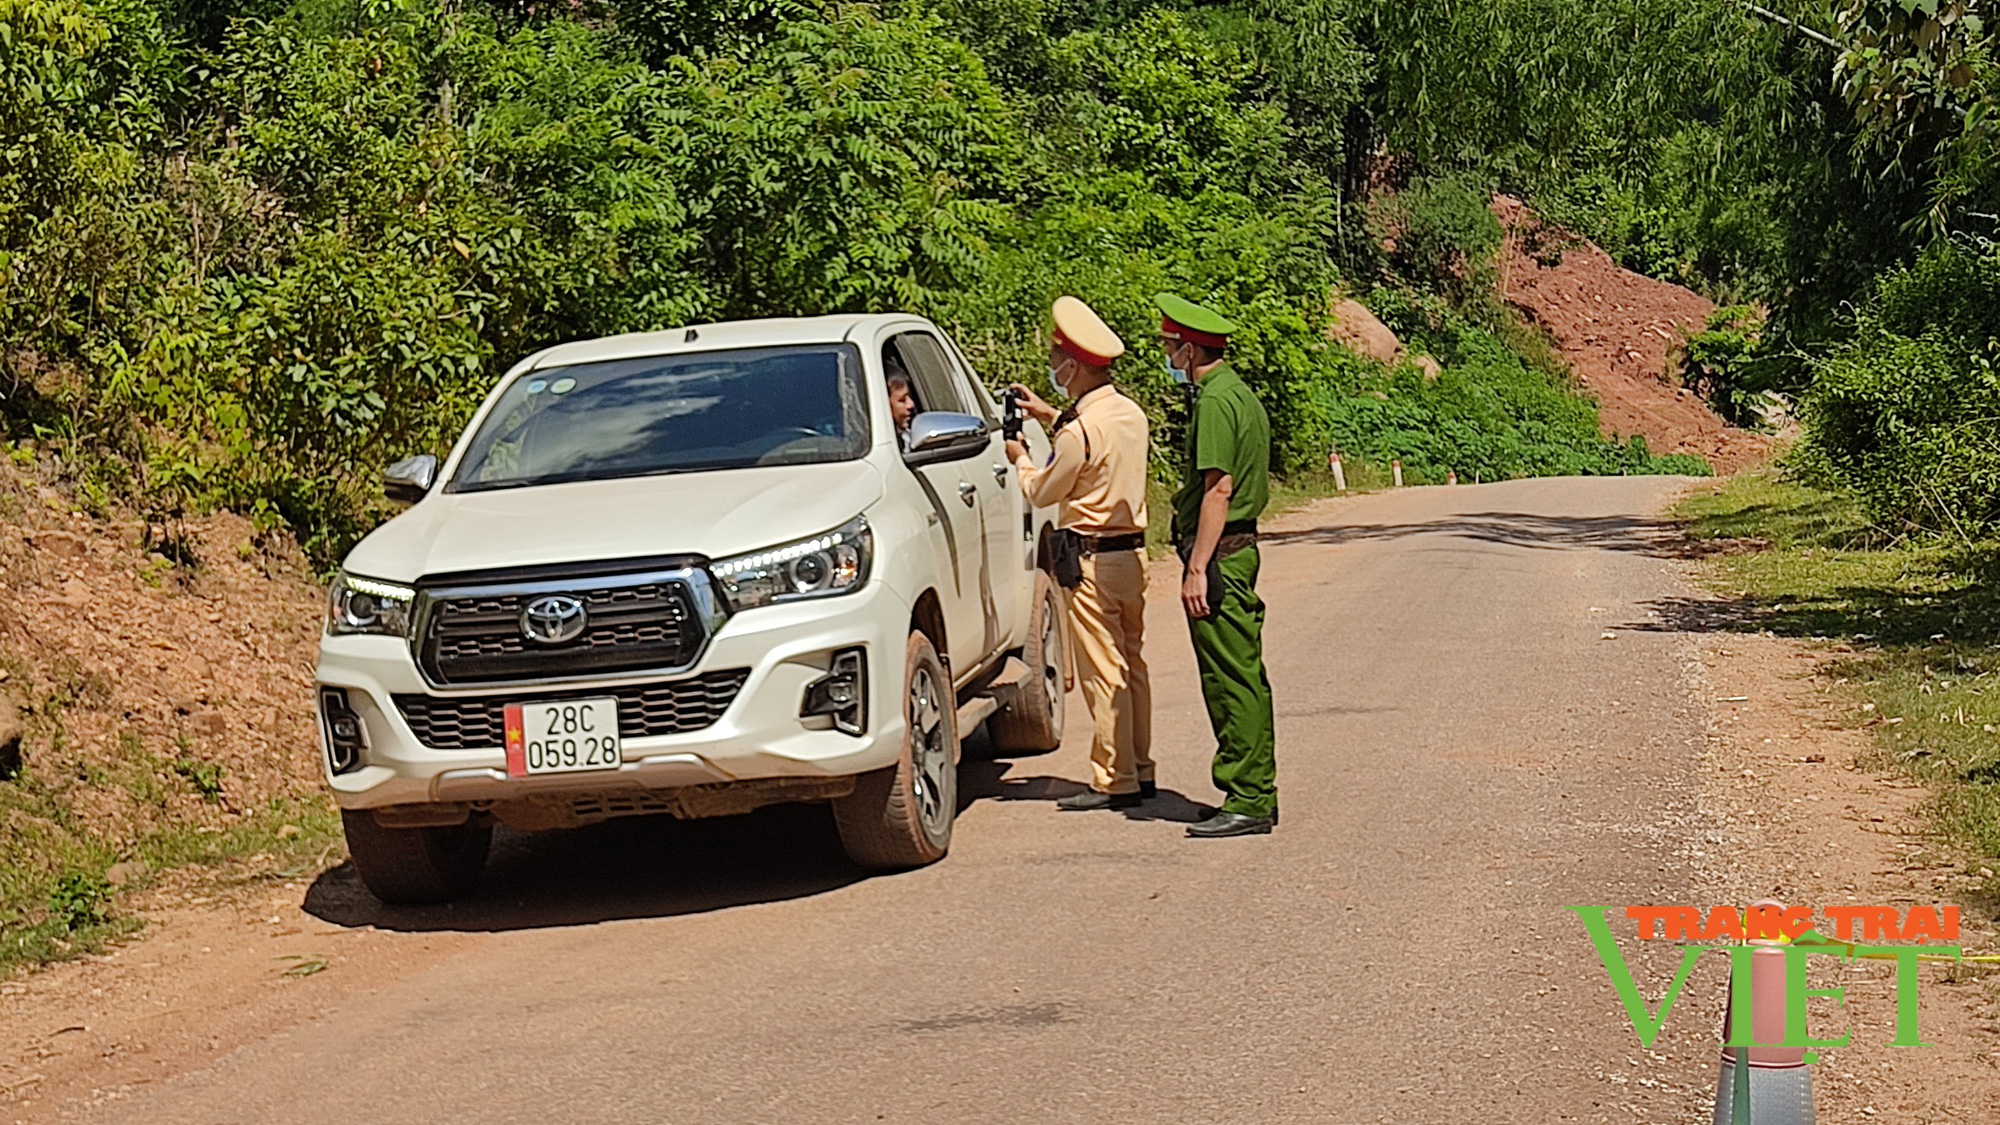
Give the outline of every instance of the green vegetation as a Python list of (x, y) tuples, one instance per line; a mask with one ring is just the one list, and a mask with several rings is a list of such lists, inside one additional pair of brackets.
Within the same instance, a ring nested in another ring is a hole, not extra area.
[[(1803, 395), (1818, 464), (1869, 496), (1877, 517), (1977, 537), (1993, 490), (1968, 436), (1986, 414), (1932, 409), (1969, 388), (1989, 335), (1975, 317), (1933, 340), (1889, 311), (1914, 286), (1976, 299), (2000, 200), (1992, 110), (1993, 35), (1971, 0), (1778, 0), (1757, 9), (1731, 0), (1383, 2), (895, 0), (869, 5), (763, 0), (584, 0), (551, 8), (502, 0), (9, 0), (0, 7), (0, 130), (13, 140), (0, 173), (0, 258), (11, 296), (0, 316), (5, 428), (60, 463), (86, 506), (135, 500), (154, 517), (223, 504), (293, 528), (323, 562), (383, 515), (373, 470), (392, 455), (442, 447), (503, 366), (550, 341), (712, 318), (897, 307), (934, 315), (970, 342), (990, 379), (1032, 378), (1047, 300), (1063, 290), (1087, 295), (1133, 340), (1149, 337), (1148, 293), (1166, 286), (1199, 294), (1247, 324), (1241, 359), (1271, 403), (1282, 469), (1317, 466), (1329, 444), (1472, 476), (1672, 469), (1635, 449), (1595, 447), (1560, 373), (1537, 361), (1491, 296), (1498, 228), (1483, 204), (1492, 189), (1514, 191), (1638, 267), (1755, 308), (1712, 326), (1690, 349), (1698, 381), (1740, 422), (1770, 389)], [(1344, 289), (1423, 309), (1428, 333), (1450, 337), (1442, 380), (1362, 370), (1323, 337), (1328, 298)], [(1163, 378), (1134, 362), (1132, 388), (1164, 423), (1176, 407)], [(1886, 385), (1958, 380), (1935, 395)]]
[(213, 801), (219, 799), (222, 793), (222, 776), (225, 768), (219, 763), (205, 762), (182, 756), (172, 764), (173, 771), (188, 782), (195, 792), (205, 800)]
[[(1362, 371), (1324, 336), (1335, 287), (1443, 298), (1499, 339), (1509, 331), (1489, 294), (1498, 230), (1482, 203), (1496, 176), (1401, 130), (1433, 91), (1410, 88), (1395, 38), (1429, 39), (1406, 15), (1357, 3), (1052, 4), (1042, 0), (891, 0), (878, 6), (587, 0), (552, 8), (495, 0), (8, 0), (0, 6), (0, 131), (17, 140), (0, 177), (0, 258), (11, 296), (0, 316), (7, 435), (58, 461), (85, 506), (134, 503), (153, 519), (224, 505), (294, 529), (323, 563), (384, 514), (374, 472), (392, 456), (442, 448), (504, 366), (552, 341), (712, 318), (891, 308), (924, 312), (953, 327), (994, 382), (1037, 374), (1045, 308), (1058, 292), (1085, 294), (1134, 342), (1152, 338), (1151, 292), (1167, 287), (1200, 295), (1247, 325), (1239, 357), (1270, 403), (1282, 468), (1320, 464), (1328, 443), (1401, 452), (1413, 427), (1449, 420), (1417, 456), (1463, 475), (1667, 469), (1629, 448), (1599, 448), (1560, 374), (1482, 353), (1433, 385)], [(1406, 141), (1437, 167), (1402, 194), (1370, 200), (1376, 143)], [(1140, 357), (1128, 366), (1132, 390), (1166, 424), (1176, 405), (1164, 378)], [(1459, 133), (1455, 101), (1417, 115)], [(1469, 33), (1486, 19), (1419, 4)], [(1470, 119), (1498, 126), (1518, 111), (1496, 105)]]
[(1828, 673), (1843, 682), (1853, 724), (1874, 730), (1876, 750), (1869, 767), (1908, 775), (1929, 784), (1935, 794), (1931, 810), (1940, 829), (1986, 856), (2000, 855), (2000, 617), (2000, 549), (1896, 534), (1869, 520), (1865, 506), (1854, 497), (1818, 490), (1767, 472), (1736, 478), (1718, 491), (1695, 497), (1682, 506), (1697, 540), (1746, 540), (1743, 553), (1722, 553), (1710, 564), (1715, 582), (1730, 600), (1713, 618), (1719, 627), (1821, 641), (1842, 653)]
[(1815, 380), (1805, 406), (1807, 437), (1803, 463), (1817, 477), (1857, 491), (1875, 520), (1893, 528), (1939, 534), (1965, 544), (2000, 532), (2000, 373), (1994, 368), (1996, 341), (2000, 341), (2000, 249), (1973, 250), (1943, 241), (1912, 265), (1885, 274), (1870, 302), (1856, 315), (1852, 337), (1814, 360)]
[(1739, 305), (1719, 307), (1711, 314), (1703, 330), (1690, 336), (1685, 343), (1682, 376), (1684, 385), (1696, 390), (1733, 424), (1747, 427), (1757, 425), (1761, 420), (1758, 409), (1768, 392), (1775, 390), (1779, 371), (1773, 357), (1763, 353), (1764, 318), (1754, 306)]
[(1392, 371), (1349, 357), (1336, 357), (1340, 376), (1308, 388), (1309, 401), (1326, 432), (1342, 450), (1382, 464), (1401, 458), (1409, 483), (1443, 483), (1454, 470), (1463, 481), (1505, 479), (1516, 476), (1672, 472), (1707, 475), (1710, 468), (1696, 457), (1650, 455), (1639, 436), (1620, 446), (1598, 436), (1596, 407), (1569, 388), (1567, 375), (1548, 358), (1539, 367), (1495, 333), (1477, 325), (1443, 299), (1415, 300), (1400, 290), (1375, 291), (1367, 303), (1413, 349), (1434, 355), (1445, 368), (1435, 380), (1409, 364)]
[[(235, 879), (311, 877), (339, 850), (339, 817), (321, 801), (279, 802), (235, 818), (228, 827), (212, 829), (170, 820), (134, 839), (116, 839), (84, 827), (69, 801), (71, 784), (43, 779), (31, 771), (0, 787), (0, 823), (7, 825), (6, 864), (0, 864), (0, 978), (21, 966), (69, 959), (95, 951), (138, 928), (137, 920), (117, 907), (117, 896), (146, 886), (152, 872), (193, 865), (214, 867)], [(144, 788), (150, 781), (134, 776), (112, 779), (113, 784)]]

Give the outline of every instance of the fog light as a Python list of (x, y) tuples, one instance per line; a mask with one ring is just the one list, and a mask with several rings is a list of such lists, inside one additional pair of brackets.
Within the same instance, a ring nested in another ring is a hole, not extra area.
[(364, 724), (349, 704), (345, 689), (321, 688), (319, 695), (323, 734), (330, 773), (337, 775), (357, 770), (362, 763), (362, 754), (367, 744)]
[(830, 672), (807, 686), (800, 712), (801, 717), (830, 716), (836, 729), (851, 735), (862, 735), (866, 729), (866, 675), (864, 650), (850, 649), (835, 653)]

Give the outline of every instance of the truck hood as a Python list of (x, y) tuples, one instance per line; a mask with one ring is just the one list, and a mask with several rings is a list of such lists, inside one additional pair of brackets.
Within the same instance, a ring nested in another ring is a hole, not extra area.
[(721, 558), (809, 537), (839, 526), (873, 504), (884, 492), (878, 469), (863, 460), (808, 466), (773, 466), (460, 493), (437, 492), (374, 531), (350, 552), (343, 566), (352, 573), (394, 582), (412, 582), (428, 575), (509, 567), (687, 554)]

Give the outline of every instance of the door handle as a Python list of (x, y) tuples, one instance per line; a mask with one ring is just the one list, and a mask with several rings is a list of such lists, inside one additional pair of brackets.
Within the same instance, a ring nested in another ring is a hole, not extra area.
[(1008, 466), (1003, 463), (997, 463), (992, 466), (992, 470), (997, 483), (1004, 484), (1007, 478)]
[(972, 506), (976, 499), (976, 488), (970, 481), (961, 481), (958, 486), (958, 491), (961, 498), (967, 506)]

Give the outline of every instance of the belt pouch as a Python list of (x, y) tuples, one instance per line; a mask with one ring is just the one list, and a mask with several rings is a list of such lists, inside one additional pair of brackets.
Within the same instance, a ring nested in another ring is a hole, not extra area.
[(1063, 529), (1057, 531), (1051, 545), (1051, 568), (1056, 581), (1063, 589), (1073, 589), (1080, 585), (1082, 577), (1082, 550), (1081, 537), (1073, 530)]

